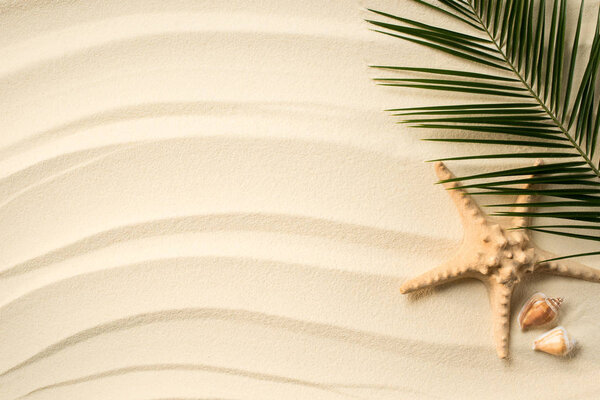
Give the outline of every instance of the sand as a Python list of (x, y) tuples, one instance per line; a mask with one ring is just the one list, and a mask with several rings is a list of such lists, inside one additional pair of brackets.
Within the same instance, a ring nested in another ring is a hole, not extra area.
[[(141, 0), (16, 0), (0, 2), (0, 237), (0, 399), (330, 399), (595, 399), (600, 393), (600, 285), (572, 279), (550, 277), (527, 282), (514, 294), (510, 361), (496, 359), (487, 294), (481, 282), (465, 281), (412, 297), (399, 295), (400, 282), (442, 262), (457, 248), (463, 232), (457, 214), (425, 160), (480, 150), (419, 141), (427, 133), (396, 125), (384, 108), (469, 101), (469, 97), (378, 87), (370, 79), (381, 75), (367, 64), (397, 64), (460, 68), (464, 62), (368, 31), (366, 5), (455, 28), (454, 24), (408, 1), (337, 1), (247, 0), (243, 1)], [(565, 298), (560, 321), (581, 344), (573, 359), (561, 359), (530, 351), (539, 331), (520, 333), (515, 322), (519, 306), (535, 291)], [(556, 253), (593, 248), (590, 244), (537, 235), (540, 244)], [(492, 168), (498, 164), (450, 164), (457, 173)], [(589, 1), (587, 14), (593, 19), (599, 1)], [(589, 258), (588, 264), (600, 266), (600, 259)]]

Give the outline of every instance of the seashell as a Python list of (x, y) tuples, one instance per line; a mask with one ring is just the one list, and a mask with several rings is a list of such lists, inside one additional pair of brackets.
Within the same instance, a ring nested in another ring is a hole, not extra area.
[(550, 298), (539, 292), (533, 295), (525, 304), (522, 308), (518, 316), (518, 321), (522, 331), (533, 327), (538, 327), (547, 325), (556, 320), (560, 306), (564, 299), (562, 298)]
[(559, 326), (543, 334), (534, 341), (533, 350), (541, 351), (553, 355), (560, 356), (564, 356), (570, 353), (576, 345), (576, 341), (568, 335), (564, 327)]

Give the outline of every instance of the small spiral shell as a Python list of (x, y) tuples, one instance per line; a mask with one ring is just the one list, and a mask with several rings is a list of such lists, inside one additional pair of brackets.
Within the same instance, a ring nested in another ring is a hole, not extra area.
[(550, 298), (542, 293), (535, 293), (525, 304), (522, 308), (517, 319), (522, 330), (526, 330), (531, 328), (547, 326), (556, 320), (558, 316), (558, 312), (560, 308), (561, 304), (564, 300), (563, 298)]
[(534, 341), (533, 350), (545, 352), (552, 355), (559, 356), (565, 356), (573, 350), (576, 344), (575, 340), (570, 337), (564, 327), (559, 326), (543, 334)]

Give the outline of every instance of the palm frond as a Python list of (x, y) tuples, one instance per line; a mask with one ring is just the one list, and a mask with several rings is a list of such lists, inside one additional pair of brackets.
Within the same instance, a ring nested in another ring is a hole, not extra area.
[[(596, 151), (600, 133), (600, 96), (598, 92), (598, 71), (600, 67), (600, 10), (592, 22), (596, 25), (587, 57), (581, 57), (581, 33), (586, 20), (584, 0), (580, 4), (577, 14), (569, 15), (566, 0), (412, 0), (441, 15), (449, 16), (464, 25), (464, 30), (459, 32), (385, 12), (368, 9), (379, 18), (366, 20), (378, 32), (457, 57), (473, 64), (473, 70), (437, 69), (417, 66), (372, 65), (376, 69), (409, 76), (375, 78), (376, 84), (393, 87), (465, 93), (475, 96), (489, 96), (505, 99), (501, 101), (456, 105), (439, 105), (389, 109), (393, 116), (402, 118), (399, 123), (417, 128), (440, 131), (447, 134), (440, 137), (423, 139), (429, 141), (484, 144), (506, 147), (505, 151), (441, 158), (432, 161), (447, 161), (544, 158), (544, 164), (456, 177), (456, 181), (473, 181), (462, 188), (476, 189), (475, 195), (511, 195), (529, 194), (543, 196), (534, 205), (540, 209), (532, 212), (498, 211), (494, 215), (542, 217), (580, 222), (572, 225), (539, 225), (528, 227), (533, 231), (598, 242), (600, 236), (581, 230), (600, 231), (600, 168)], [(515, 203), (507, 201), (488, 207), (514, 207)], [(527, 189), (516, 187), (525, 183), (540, 185)], [(600, 252), (567, 255), (562, 258), (596, 254)], [(578, 69), (583, 71), (583, 77), (576, 79)]]

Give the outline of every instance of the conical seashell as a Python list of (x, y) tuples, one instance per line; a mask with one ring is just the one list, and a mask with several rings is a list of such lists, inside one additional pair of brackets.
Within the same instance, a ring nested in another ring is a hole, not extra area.
[(564, 356), (571, 352), (575, 346), (576, 342), (571, 338), (570, 338), (565, 329), (561, 325), (545, 333), (535, 340), (533, 346), (533, 350), (542, 351), (552, 355), (560, 356)]
[(560, 306), (563, 301), (563, 298), (550, 298), (541, 293), (535, 293), (525, 304), (522, 308), (517, 319), (522, 330), (528, 329), (532, 327), (538, 327), (547, 325), (556, 320)]

